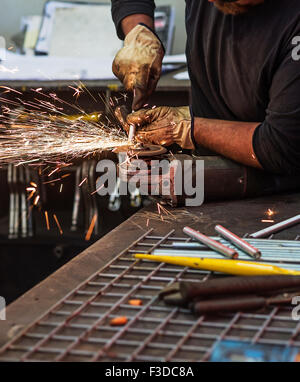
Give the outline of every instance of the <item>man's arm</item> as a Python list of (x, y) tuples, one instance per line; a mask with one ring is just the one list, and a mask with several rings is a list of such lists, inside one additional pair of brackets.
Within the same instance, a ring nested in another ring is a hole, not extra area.
[[(196, 142), (225, 156), (247, 165), (262, 168), (268, 172), (280, 174), (300, 173), (300, 62), (293, 59), (292, 51), (294, 47), (291, 39), (286, 42), (286, 52), (282, 54), (283, 59), (273, 74), (269, 92), (269, 103), (267, 107), (265, 120), (260, 123), (233, 122), (195, 118), (194, 125), (194, 137)], [(294, 31), (295, 35), (300, 35), (300, 29)]]
[(255, 130), (261, 124), (257, 123), (228, 121), (200, 118), (194, 118), (194, 138), (195, 142), (205, 147), (226, 157), (248, 166), (262, 168), (253, 150), (253, 135)]
[(124, 18), (121, 22), (121, 27), (123, 32), (125, 36), (137, 25), (140, 23), (142, 23), (154, 30), (154, 22), (153, 18), (147, 15), (141, 14), (133, 14), (135, 15), (130, 15)]
[(154, 13), (155, 5), (154, 0), (111, 0), (112, 8), (111, 6), (112, 17), (115, 24), (118, 36), (120, 39), (124, 39), (131, 29), (133, 29), (137, 24), (141, 23), (145, 24), (151, 28), (153, 28)]

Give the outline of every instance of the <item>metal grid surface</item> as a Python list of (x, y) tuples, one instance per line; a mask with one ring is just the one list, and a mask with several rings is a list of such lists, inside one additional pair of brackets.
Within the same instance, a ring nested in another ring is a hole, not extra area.
[[(159, 248), (169, 248), (174, 241), (189, 241), (189, 239), (173, 237), (174, 230), (163, 237), (153, 236), (153, 231), (149, 230), (104, 267), (89, 278), (66, 296), (36, 321), (1, 349), (0, 361), (204, 361), (209, 360), (214, 345), (219, 341), (225, 339), (272, 345), (300, 347), (300, 323), (291, 319), (291, 307), (276, 307), (255, 313), (242, 313), (221, 315), (214, 317), (205, 316), (195, 317), (186, 309), (167, 306), (157, 298), (159, 290), (174, 282), (182, 280), (191, 281), (199, 281), (211, 276), (208, 272), (166, 264), (134, 259), (132, 253), (150, 253)], [(128, 323), (122, 327), (110, 327), (110, 319), (118, 316), (128, 316)], [(128, 304), (128, 300), (133, 298), (141, 299), (144, 305), (134, 306)]]

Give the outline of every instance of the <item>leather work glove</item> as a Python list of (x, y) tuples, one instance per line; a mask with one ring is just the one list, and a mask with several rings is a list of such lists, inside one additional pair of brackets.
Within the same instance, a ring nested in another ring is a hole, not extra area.
[(136, 140), (143, 143), (148, 143), (169, 146), (175, 143), (184, 149), (195, 149), (191, 135), (191, 130), (192, 120), (189, 106), (177, 107), (171, 107), (163, 106), (150, 109), (142, 109), (127, 116), (126, 121), (128, 125), (132, 124), (136, 126)]
[(126, 90), (133, 91), (134, 95), (132, 107), (133, 110), (137, 110), (145, 104), (148, 98), (155, 89), (161, 73), (162, 61), (164, 54), (164, 48), (158, 37), (148, 28), (140, 24), (132, 29), (127, 35), (125, 39), (123, 48), (116, 54), (112, 67), (113, 72), (119, 79), (123, 83)]

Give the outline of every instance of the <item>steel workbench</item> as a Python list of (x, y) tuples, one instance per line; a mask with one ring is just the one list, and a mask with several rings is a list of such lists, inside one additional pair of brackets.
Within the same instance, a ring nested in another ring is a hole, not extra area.
[[(206, 272), (151, 262), (135, 261), (131, 254), (143, 248), (150, 251), (182, 236), (182, 226), (189, 225), (209, 235), (215, 235), (214, 227), (218, 222), (240, 235), (253, 232), (266, 227), (262, 220), (268, 207), (276, 211), (276, 222), (300, 213), (300, 193), (294, 193), (245, 200), (208, 203), (199, 207), (172, 209), (173, 217), (162, 220), (155, 217), (156, 205), (141, 210), (46, 279), (8, 306), (6, 321), (0, 321), (0, 347), (18, 335), (17, 341), (13, 341), (0, 356), (0, 360), (55, 360), (86, 361), (90, 360), (123, 361), (135, 360), (144, 361), (190, 361), (207, 360), (216, 341), (226, 338), (271, 345), (300, 347), (300, 323), (291, 319), (290, 309), (273, 307), (262, 312), (242, 313), (217, 317), (194, 317), (188, 310), (165, 306), (157, 298), (158, 290), (177, 279), (194, 280), (204, 278)], [(299, 224), (275, 235), (276, 239), (299, 239), (300, 229)], [(125, 315), (130, 319), (125, 327), (110, 327), (109, 320), (118, 315)], [(128, 306), (128, 299), (133, 297), (143, 299), (143, 306)]]

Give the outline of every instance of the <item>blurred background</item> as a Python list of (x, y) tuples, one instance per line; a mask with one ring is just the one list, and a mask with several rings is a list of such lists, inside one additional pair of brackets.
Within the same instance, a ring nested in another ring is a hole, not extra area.
[[(1, 0), (2, 11), (0, 15), (1, 36), (5, 37), (8, 45), (14, 45), (13, 40), (13, 36), (16, 36), (20, 32), (22, 19), (27, 16), (42, 16), (44, 7), (47, 0)], [(186, 39), (184, 19), (185, 5), (185, 0), (155, 0), (156, 6), (171, 5), (175, 10), (175, 23), (174, 38), (172, 54), (178, 54), (184, 52), (185, 43)], [(90, 0), (89, 3), (110, 3), (110, 0)], [(72, 1), (66, 0), (67, 3)]]

